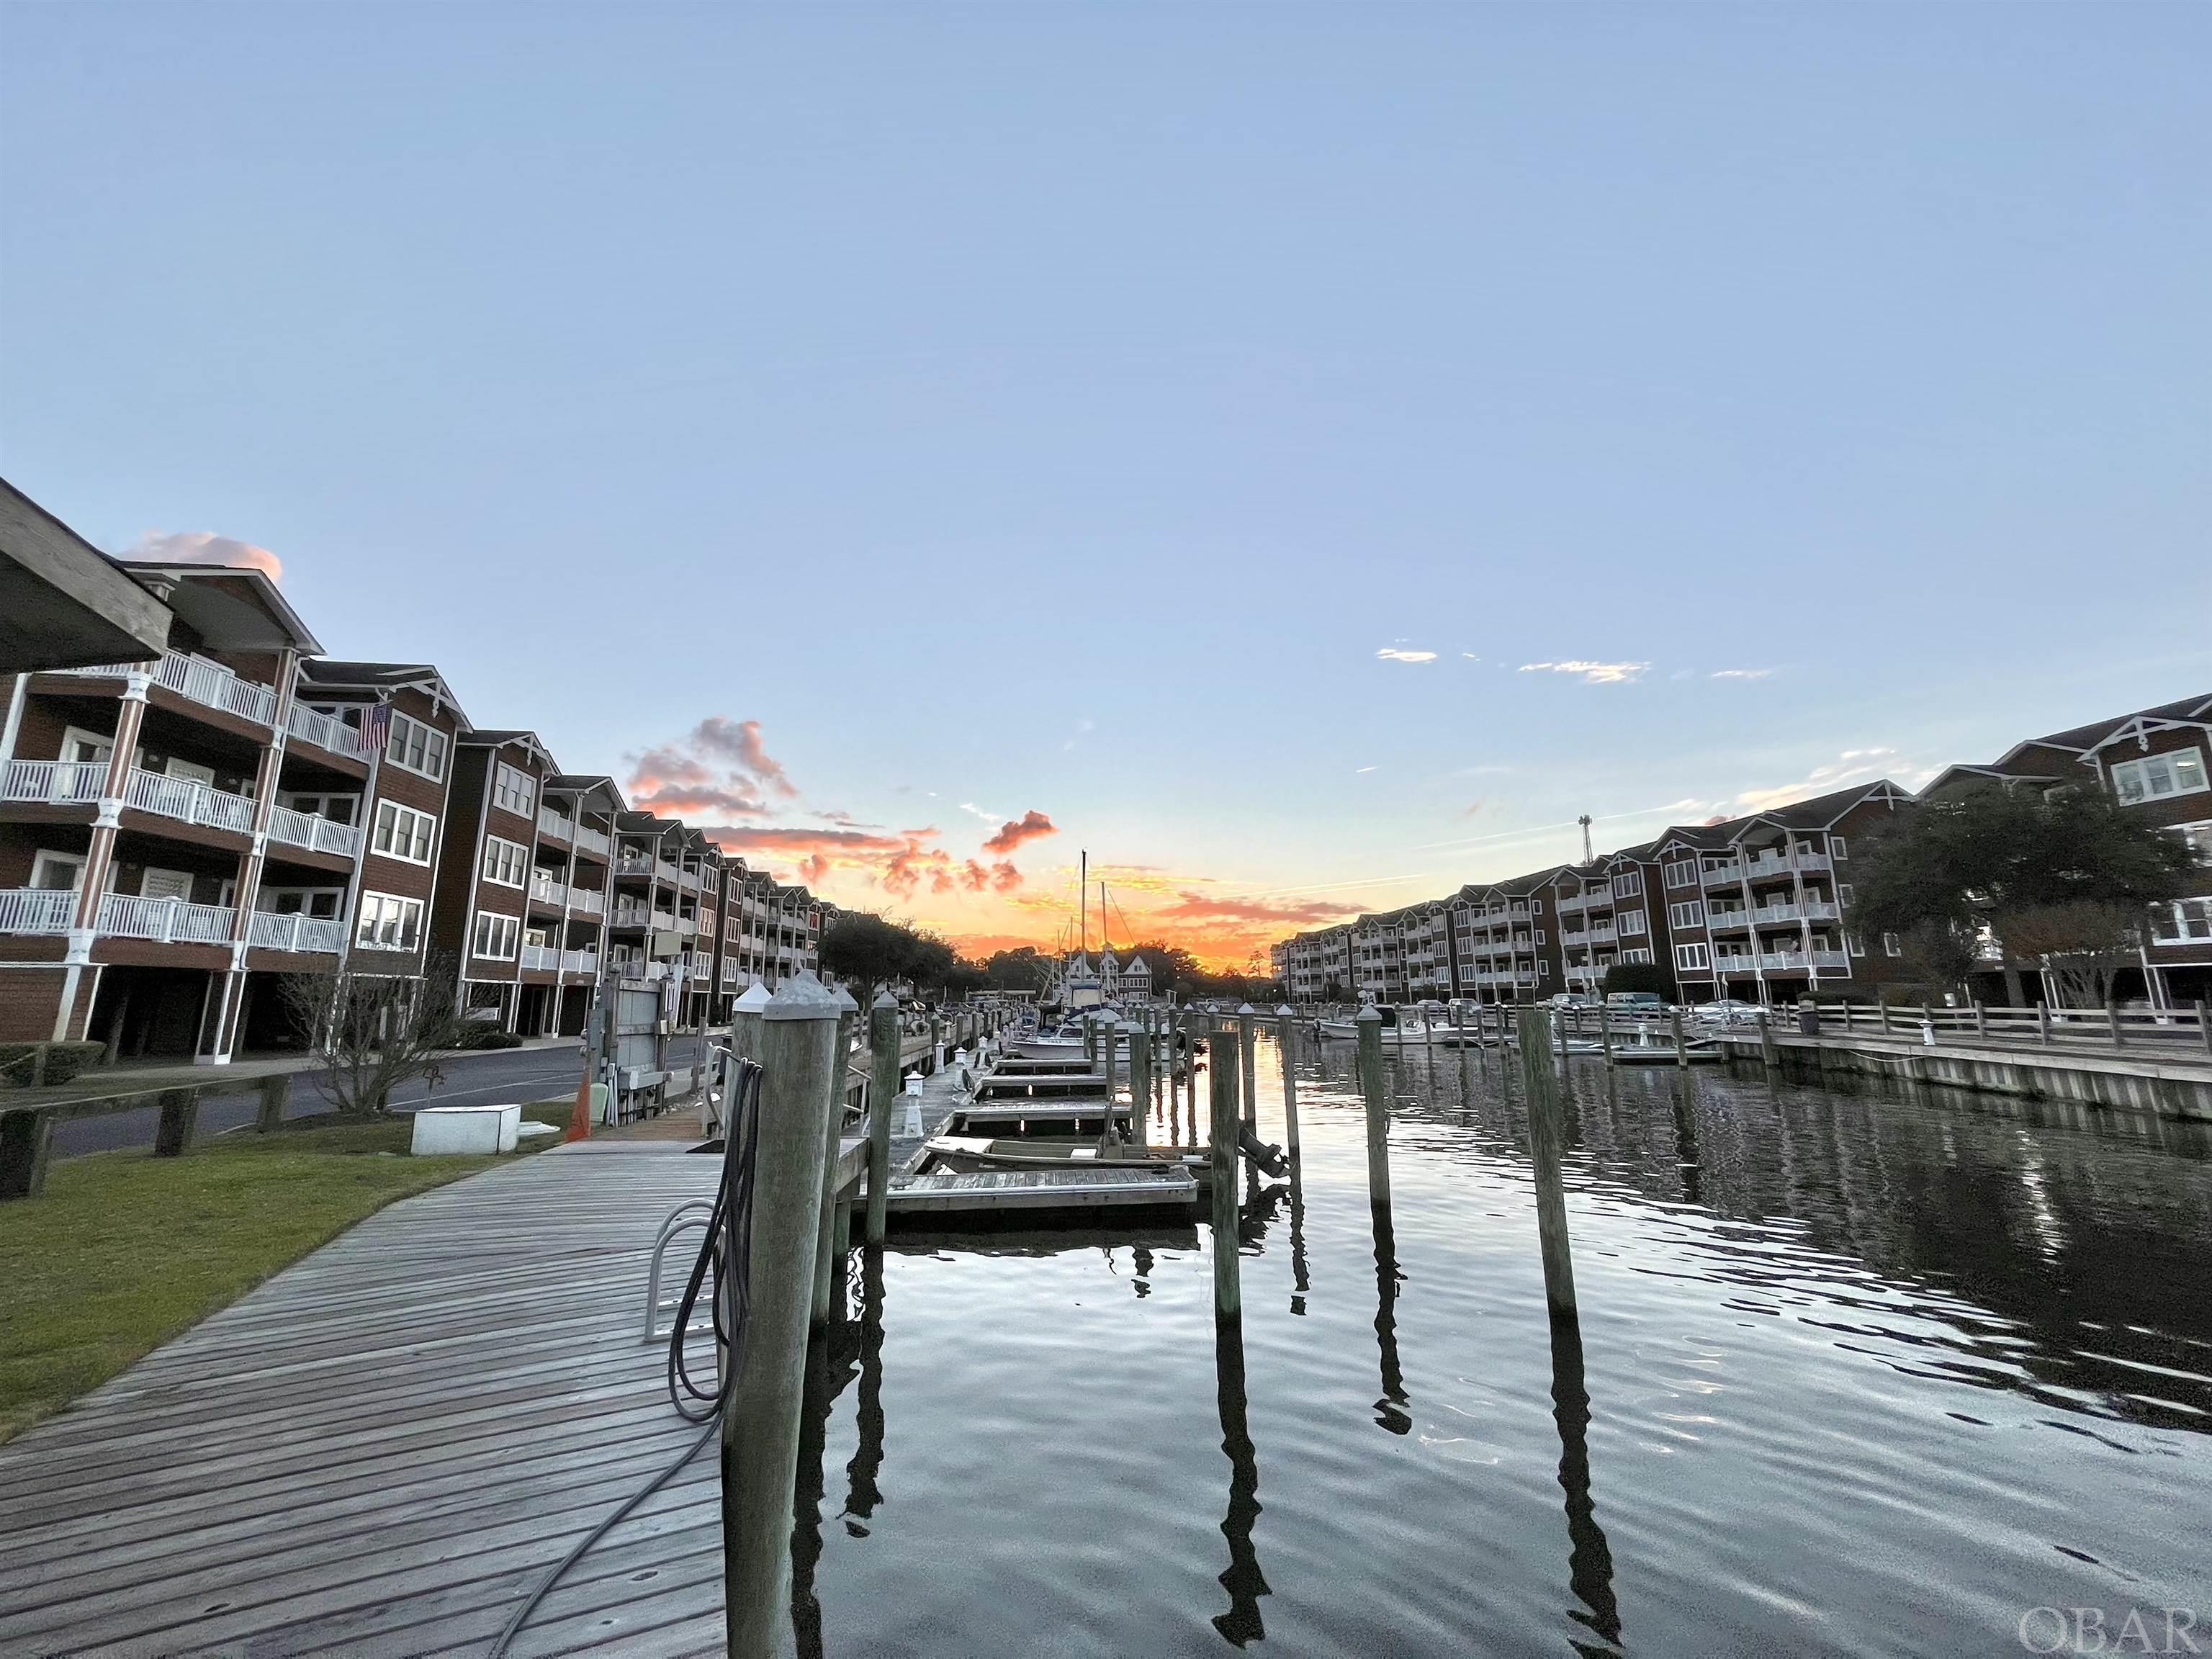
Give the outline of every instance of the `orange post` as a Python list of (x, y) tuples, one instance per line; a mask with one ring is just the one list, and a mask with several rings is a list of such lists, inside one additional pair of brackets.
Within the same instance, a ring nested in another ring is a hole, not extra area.
[(569, 1126), (563, 1138), (565, 1144), (587, 1139), (591, 1135), (592, 1072), (587, 1061), (582, 1071)]

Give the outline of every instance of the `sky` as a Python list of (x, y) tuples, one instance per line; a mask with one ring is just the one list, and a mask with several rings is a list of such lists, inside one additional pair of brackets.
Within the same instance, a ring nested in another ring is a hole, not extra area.
[(0, 6), (0, 471), (110, 552), (262, 562), (333, 654), (437, 663), (477, 723), (534, 728), (570, 771), (607, 774), (769, 868), (982, 949), (1055, 939), (1072, 920), (1079, 851), (1105, 869), (1113, 938), (1164, 933), (1234, 963), (1291, 931), (1577, 858), (1583, 812), (1600, 848), (1878, 775), (1910, 784), (2038, 732), (2212, 689), (2211, 11), (2191, 6), (1577, 6), (215, 7)]

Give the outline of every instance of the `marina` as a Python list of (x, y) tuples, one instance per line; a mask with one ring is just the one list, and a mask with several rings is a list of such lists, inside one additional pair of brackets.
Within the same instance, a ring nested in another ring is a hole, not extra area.
[[(912, 1225), (951, 1186), (895, 1185), (891, 1244), (844, 1253), (829, 1322), (807, 1348), (786, 1638), (801, 1652), (1011, 1652), (1079, 1626), (1107, 1651), (1192, 1651), (1272, 1640), (1286, 1651), (1810, 1651), (1880, 1628), (1887, 1652), (1995, 1651), (2028, 1606), (2185, 1603), (2202, 1582), (2201, 1491), (2211, 1471), (2210, 1130), (1875, 1081), (1850, 1092), (1698, 1071), (1561, 1064), (1564, 1199), (1575, 1261), (1571, 1326), (1547, 1316), (1521, 1062), (1501, 1050), (1380, 1049), (1389, 1182), (1377, 1204), (1364, 1096), (1343, 1049), (1293, 1037), (1302, 1155), (1290, 1178), (1231, 1196), (1239, 1311), (1222, 1323), (1211, 1224), (1184, 1194), (1101, 1231), (1073, 1212), (1108, 1171), (1071, 1171), (1048, 1231), (946, 1210), (941, 1231)], [(660, 1352), (635, 1335), (652, 1221), (665, 1204), (711, 1194), (714, 1162), (661, 1143), (585, 1142), (397, 1205), (0, 1452), (0, 1649), (233, 1646), (483, 1652), (537, 1579), (690, 1435), (659, 1392)], [(724, 1553), (712, 1457), (702, 1455), (596, 1545), (537, 1608), (511, 1652), (720, 1650)], [(1288, 1133), (1278, 1047), (1261, 1028), (1253, 1101), (1264, 1136)], [(954, 1120), (961, 1094), (953, 1070), (925, 1085), (927, 1137), (897, 1143), (902, 1169)], [(1039, 1192), (1052, 1182), (968, 1174), (969, 1190)], [(1449, 1565), (1484, 1537), (1491, 1568), (1473, 1581)], [(1114, 1436), (1087, 1430), (1097, 1399), (1122, 1401)], [(2154, 1289), (2132, 1271), (2147, 1248), (2175, 1269)], [(1039, 1504), (1023, 1496), (1046, 1480), (1085, 1502)], [(1976, 1201), (1944, 1201), (1942, 1170)]]

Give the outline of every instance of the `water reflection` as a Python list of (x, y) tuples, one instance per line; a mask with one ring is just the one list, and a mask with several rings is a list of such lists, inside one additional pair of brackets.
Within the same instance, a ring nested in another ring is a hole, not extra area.
[(1374, 1323), (1378, 1347), (1382, 1396), (1375, 1402), (1376, 1423), (1395, 1435), (1407, 1435), (1413, 1426), (1397, 1340), (1395, 1308), (1401, 1276), (1396, 1259), (1391, 1206), (1371, 1203), (1377, 1308)]
[[(1570, 1541), (1570, 1585), (1584, 1606), (1569, 1615), (1613, 1644), (1620, 1642), (1621, 1625), (1613, 1583), (1613, 1570), (1609, 1542), (1595, 1518), (1588, 1446), (1590, 1404), (1585, 1384), (1580, 1320), (1576, 1314), (1555, 1312), (1550, 1317), (1553, 1400), (1560, 1445), (1558, 1480), (1563, 1490)], [(1587, 1654), (1600, 1651), (1577, 1642), (1577, 1650)]]
[(1272, 1593), (1259, 1565), (1252, 1534), (1262, 1508), (1258, 1500), (1259, 1480), (1255, 1449), (1248, 1431), (1245, 1367), (1241, 1315), (1224, 1312), (1215, 1316), (1215, 1347), (1217, 1403), (1222, 1436), (1221, 1447), (1231, 1463), (1230, 1501), (1220, 1528), (1229, 1545), (1230, 1565), (1218, 1577), (1231, 1599), (1228, 1611), (1214, 1616), (1211, 1623), (1224, 1638), (1240, 1648), (1266, 1637), (1258, 1598)]

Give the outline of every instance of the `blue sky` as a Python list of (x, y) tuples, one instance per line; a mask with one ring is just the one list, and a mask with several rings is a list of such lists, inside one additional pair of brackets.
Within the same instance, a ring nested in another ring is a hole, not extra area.
[[(970, 939), (1049, 932), (1078, 845), (1121, 866), (1132, 915), (1203, 931), (1227, 954), (1328, 903), (1390, 903), (1573, 854), (1581, 811), (1615, 844), (1784, 788), (1988, 756), (2021, 736), (2212, 685), (2209, 16), (2200, 8), (301, 7), (11, 7), (0, 15), (0, 464), (15, 483), (111, 550), (202, 532), (272, 550), (294, 599), (333, 653), (435, 660), (481, 722), (536, 726), (571, 768), (630, 775), (655, 747), (740, 799), (759, 771), (690, 735), (709, 716), (744, 722), (791, 785), (725, 818), (842, 897), (891, 904)], [(998, 857), (981, 840), (1031, 810), (1057, 826)]]

